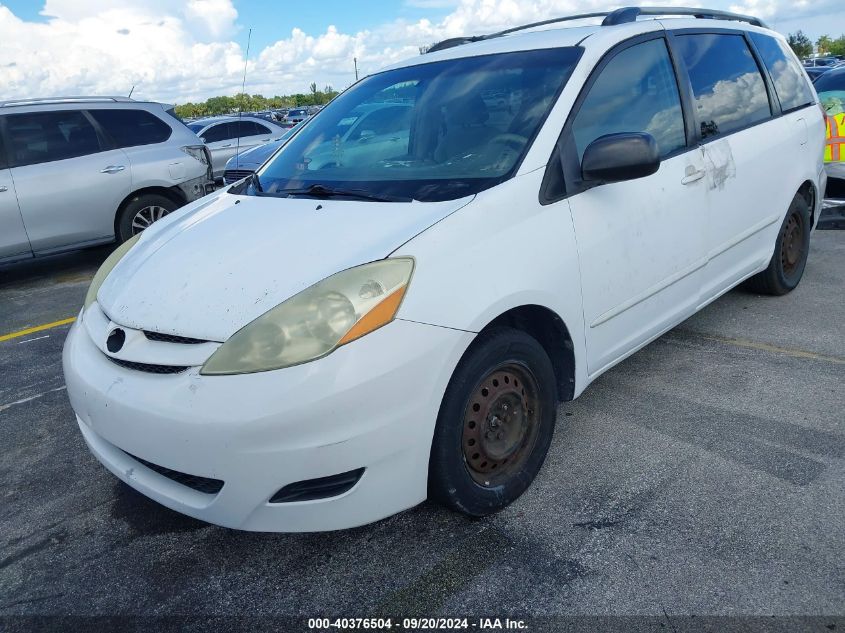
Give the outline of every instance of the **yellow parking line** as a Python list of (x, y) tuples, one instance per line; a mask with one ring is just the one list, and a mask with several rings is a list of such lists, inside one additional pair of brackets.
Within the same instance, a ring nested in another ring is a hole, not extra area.
[(75, 321), (76, 317), (69, 318), (42, 325), (37, 326), (4, 335), (0, 335), (0, 342), (6, 341), (42, 331), (69, 324)]
[(782, 347), (766, 343), (736, 338), (711, 335), (695, 332), (688, 330), (678, 330), (678, 331), (701, 339), (719, 342), (737, 347), (781, 354), (797, 358), (815, 360), (837, 364), (845, 364), (845, 358), (837, 356), (831, 356), (801, 349)]

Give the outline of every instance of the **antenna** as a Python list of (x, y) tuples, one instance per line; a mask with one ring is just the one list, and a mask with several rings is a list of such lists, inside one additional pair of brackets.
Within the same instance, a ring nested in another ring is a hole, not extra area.
[(135, 85), (133, 85), (127, 97), (127, 98), (131, 98), (132, 95), (134, 91)]
[[(241, 95), (245, 94), (245, 85), (247, 70), (249, 53), (251, 41), (251, 34), (252, 30), (250, 27), (248, 35), (248, 40), (245, 58), (245, 62), (242, 83), (242, 88)], [(241, 130), (241, 120), (243, 107), (238, 107), (238, 125), (236, 141), (236, 162), (239, 167), (239, 145)]]
[(357, 57), (356, 57), (353, 58), (355, 71), (355, 77), (356, 83), (358, 80), (358, 72), (357, 61)]

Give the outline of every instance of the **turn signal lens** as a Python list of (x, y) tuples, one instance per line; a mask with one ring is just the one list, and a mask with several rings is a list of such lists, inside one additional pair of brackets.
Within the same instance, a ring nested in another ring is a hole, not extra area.
[(359, 338), (391, 322), (399, 309), (413, 271), (414, 263), (411, 258), (394, 258), (375, 262), (342, 271), (317, 283), (270, 310), (237, 332), (210, 357), (201, 370), (202, 375), (220, 375), (250, 373), (284, 368), (321, 358), (343, 345)]

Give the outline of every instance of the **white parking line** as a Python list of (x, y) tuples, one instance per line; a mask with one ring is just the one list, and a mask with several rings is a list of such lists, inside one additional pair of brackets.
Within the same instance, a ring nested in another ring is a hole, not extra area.
[(25, 398), (6, 404), (0, 406), (0, 413), (14, 406), (28, 402), (39, 398), (51, 393), (63, 390), (67, 387), (63, 385), (64, 386), (59, 387)]
[(16, 344), (22, 344), (47, 338), (51, 337), (49, 336), (51, 335), (45, 335), (43, 336), (37, 337), (20, 341)]

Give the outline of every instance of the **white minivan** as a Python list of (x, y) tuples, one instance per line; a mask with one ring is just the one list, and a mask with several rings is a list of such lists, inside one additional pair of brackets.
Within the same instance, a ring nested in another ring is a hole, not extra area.
[[(800, 282), (824, 186), (822, 113), (805, 73), (783, 39), (752, 18), (701, 9), (625, 9), (605, 14), (601, 25), (560, 29), (565, 19), (487, 36), (445, 41), (430, 52), (367, 77), (337, 97), (253, 175), (171, 215), (113, 253), (97, 274), (64, 349), (65, 382), (81, 433), (98, 460), (127, 484), (174, 510), (217, 524), (246, 530), (305, 531), (340, 529), (371, 522), (430, 498), (474, 517), (497, 511), (521, 496), (538, 473), (550, 446), (558, 401), (575, 399), (596, 377), (744, 280), (761, 292), (784, 295)], [(395, 103), (411, 110), (391, 156), (365, 153), (366, 139), (345, 140), (333, 132), (357, 113)], [(329, 141), (333, 160), (314, 161)]]

